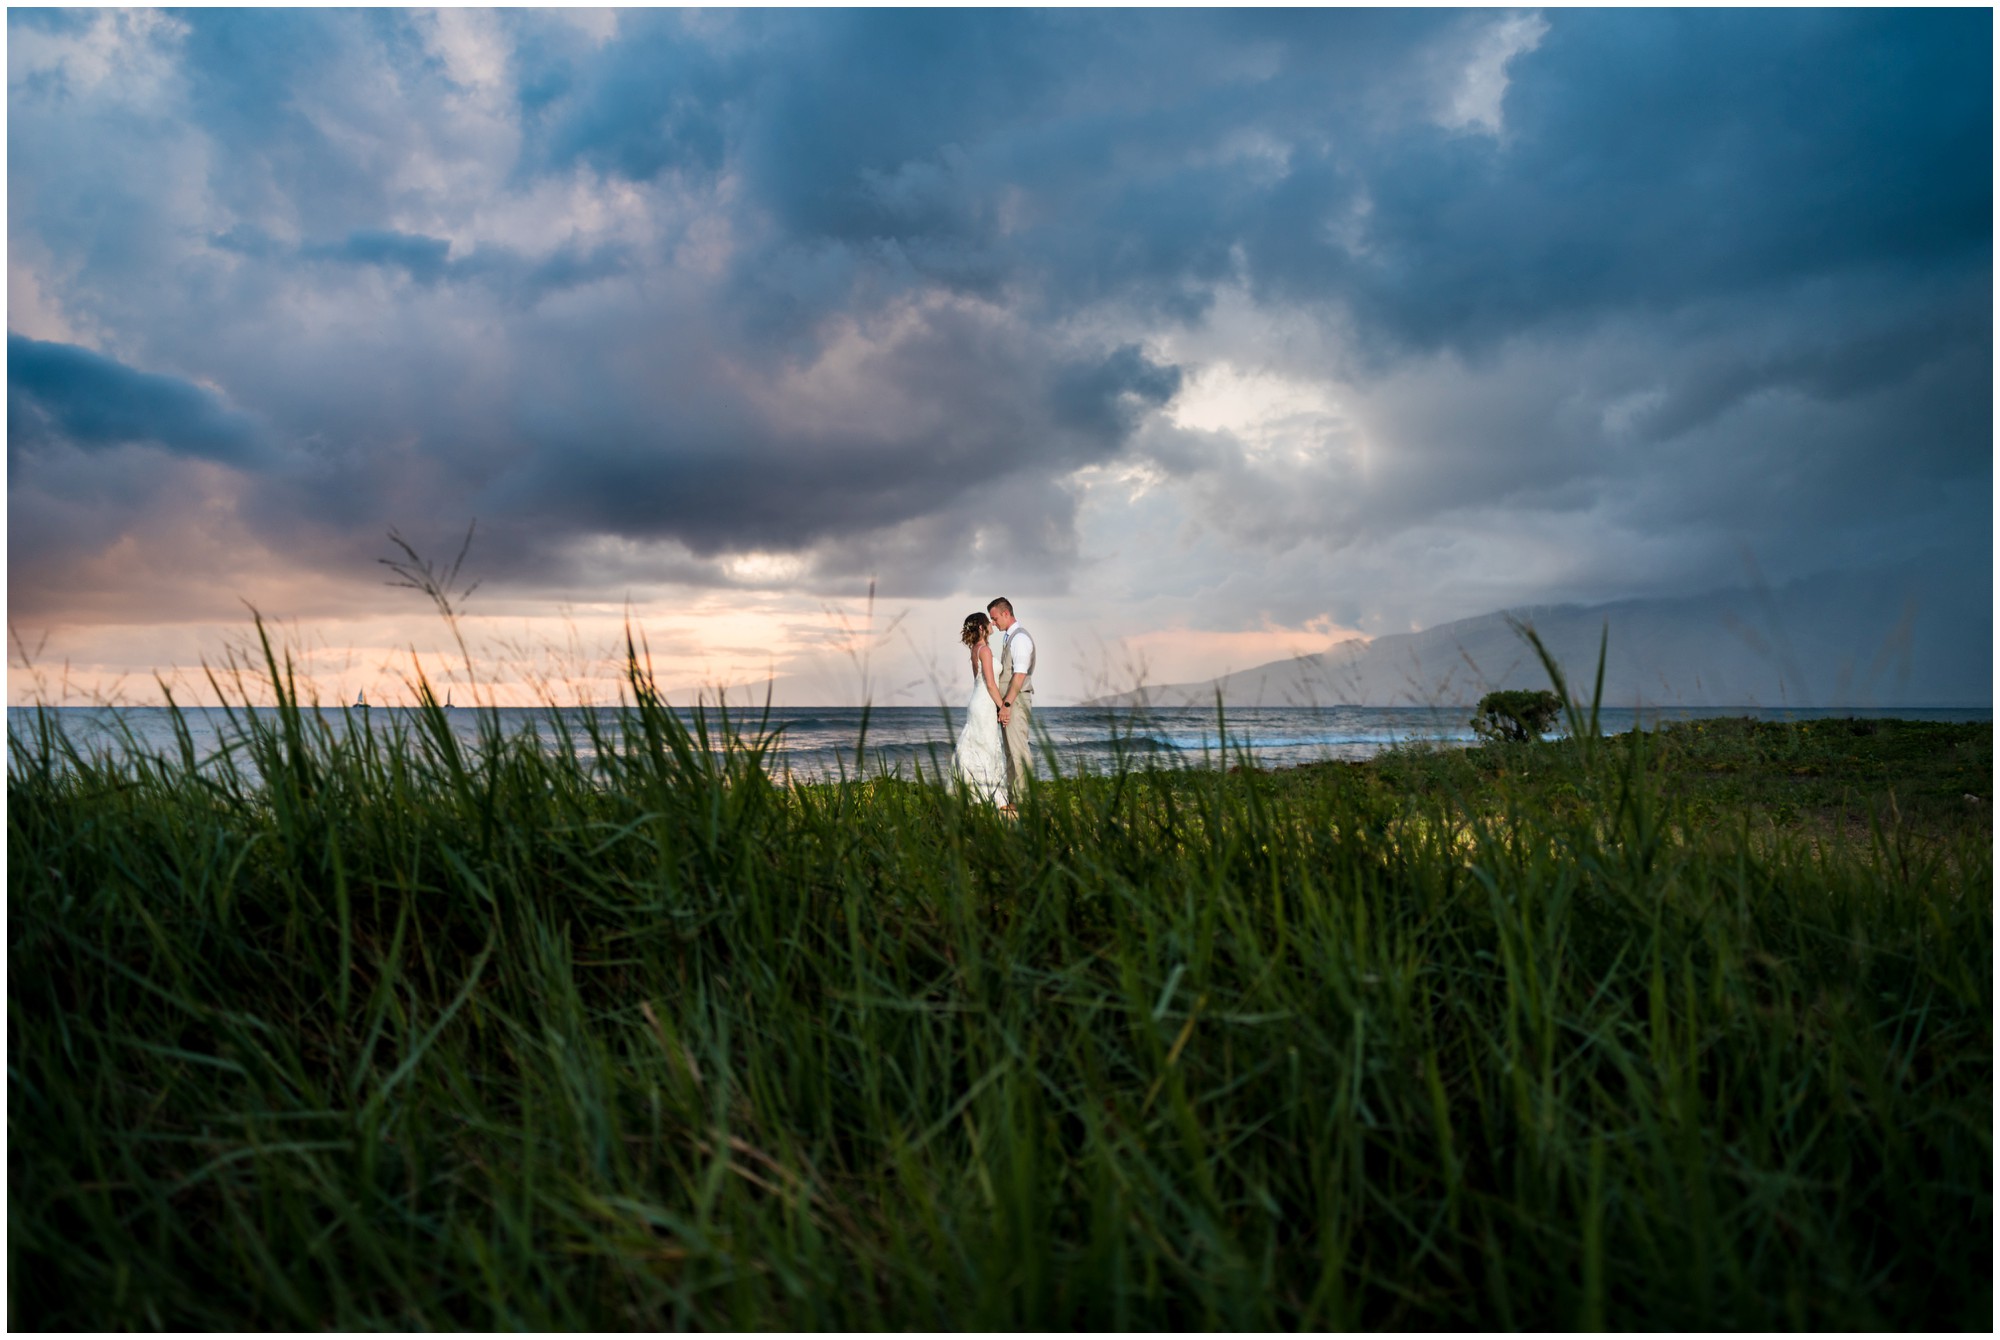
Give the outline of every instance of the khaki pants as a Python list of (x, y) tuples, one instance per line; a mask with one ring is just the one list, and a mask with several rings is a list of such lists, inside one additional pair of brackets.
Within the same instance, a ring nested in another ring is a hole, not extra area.
[(1010, 803), (1017, 804), (1025, 797), (1033, 770), (1033, 745), (1030, 727), (1033, 697), (1032, 689), (1020, 693), (1013, 704), (1003, 731), (1004, 746), (1008, 766)]

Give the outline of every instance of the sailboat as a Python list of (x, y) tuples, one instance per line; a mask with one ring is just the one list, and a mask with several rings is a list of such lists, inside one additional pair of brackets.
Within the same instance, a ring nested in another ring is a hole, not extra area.
[(357, 708), (361, 708), (365, 709), (367, 705), (365, 698), (365, 689), (358, 691), (357, 702), (353, 705)]

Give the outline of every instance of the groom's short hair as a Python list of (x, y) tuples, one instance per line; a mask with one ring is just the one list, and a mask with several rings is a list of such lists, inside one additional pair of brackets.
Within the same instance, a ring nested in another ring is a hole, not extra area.
[(996, 608), (1004, 609), (1010, 616), (1014, 614), (1014, 610), (1009, 600), (1004, 597), (997, 597), (987, 603), (986, 609), (989, 613)]

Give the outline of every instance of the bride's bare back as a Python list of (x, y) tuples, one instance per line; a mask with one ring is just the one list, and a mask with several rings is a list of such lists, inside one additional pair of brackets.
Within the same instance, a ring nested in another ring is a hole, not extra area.
[(1002, 691), (997, 687), (992, 649), (982, 641), (971, 649), (971, 661), (977, 675), (982, 681), (989, 695), (997, 708), (1002, 701)]

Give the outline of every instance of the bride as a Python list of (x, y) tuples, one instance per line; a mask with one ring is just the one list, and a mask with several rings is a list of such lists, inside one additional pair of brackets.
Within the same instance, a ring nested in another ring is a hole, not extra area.
[(1002, 733), (997, 714), (1003, 696), (995, 681), (993, 653), (987, 644), (991, 624), (985, 612), (976, 612), (965, 617), (959, 636), (969, 651), (973, 683), (965, 722), (957, 741), (954, 759), (954, 773), (978, 799), (997, 805), (1006, 814), (1014, 813), (1007, 791), (1007, 768)]

